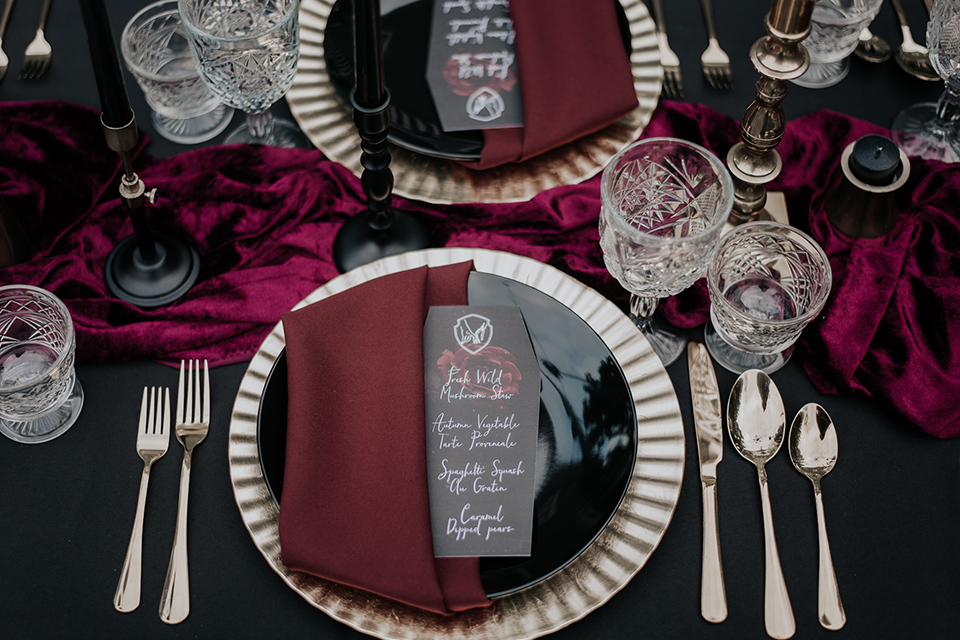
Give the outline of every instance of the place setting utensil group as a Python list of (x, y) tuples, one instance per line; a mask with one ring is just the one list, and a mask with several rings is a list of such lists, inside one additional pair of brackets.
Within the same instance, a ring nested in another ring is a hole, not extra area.
[(199, 361), (181, 361), (175, 418), (171, 418), (169, 388), (144, 388), (137, 434), (136, 447), (137, 453), (144, 462), (133, 529), (114, 599), (114, 607), (121, 612), (132, 612), (140, 605), (142, 550), (145, 504), (152, 465), (168, 451), (172, 419), (176, 421), (174, 433), (184, 449), (180, 483), (176, 531), (169, 564), (162, 591), (159, 613), (162, 620), (170, 624), (182, 622), (190, 612), (187, 552), (187, 518), (190, 475), (193, 449), (207, 436), (210, 420), (210, 388), (208, 363), (204, 360), (202, 379)]

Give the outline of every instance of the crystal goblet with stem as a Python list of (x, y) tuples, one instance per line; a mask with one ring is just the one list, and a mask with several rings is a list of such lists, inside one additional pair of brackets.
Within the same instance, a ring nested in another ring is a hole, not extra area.
[(309, 142), (294, 122), (272, 117), (269, 109), (292, 85), (299, 58), (299, 0), (179, 0), (180, 13), (189, 38), (191, 51), (201, 76), (211, 90), (227, 104), (246, 113), (246, 123), (227, 136), (226, 144), (244, 143), (288, 147), (310, 147)]
[(960, 162), (960, 128), (957, 123), (960, 118), (960, 0), (936, 0), (931, 10), (927, 29), (926, 38), (930, 61), (938, 75), (944, 80), (945, 89), (938, 101), (919, 103), (909, 106), (898, 114), (891, 128), (894, 141), (910, 156), (953, 163)]
[(850, 68), (850, 55), (855, 51), (861, 31), (870, 24), (879, 11), (883, 0), (818, 0), (813, 6), (811, 20), (811, 31), (808, 37), (802, 42), (810, 57), (810, 65), (803, 75), (793, 80), (795, 84), (808, 88), (823, 88), (835, 85), (845, 78)]
[(692, 285), (703, 273), (712, 256), (733, 205), (733, 184), (728, 170), (716, 156), (701, 146), (676, 138), (650, 138), (627, 146), (611, 159), (603, 171), (601, 183), (600, 243), (606, 268), (630, 293), (630, 315), (665, 366), (675, 361), (685, 348), (686, 338), (659, 316), (654, 315), (659, 299), (676, 294)]
[(751, 222), (739, 226), (722, 238), (708, 269), (706, 278), (710, 299), (710, 319), (705, 328), (705, 342), (710, 353), (721, 366), (736, 374), (755, 368), (771, 374), (787, 362), (802, 331), (822, 310), (832, 286), (832, 273), (828, 258), (821, 247), (806, 234), (791, 226), (776, 222)]
[(222, 103), (219, 97), (212, 93), (200, 77), (192, 57), (176, 0), (162, 0), (149, 5), (137, 13), (126, 25), (121, 35), (121, 50), (124, 61), (140, 86), (151, 109), (154, 127), (161, 136), (181, 144), (195, 144), (209, 140), (218, 135), (228, 126), (234, 110)]
[(42, 443), (62, 435), (77, 419), (83, 404), (83, 392), (74, 370), (75, 338), (72, 320), (66, 307), (60, 299), (44, 289), (27, 285), (0, 286), (0, 433), (21, 443)]

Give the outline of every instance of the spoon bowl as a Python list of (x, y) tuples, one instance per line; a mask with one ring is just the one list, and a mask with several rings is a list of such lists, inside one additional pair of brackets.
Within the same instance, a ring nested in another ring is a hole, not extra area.
[(764, 614), (766, 632), (773, 638), (790, 638), (795, 632), (796, 625), (776, 546), (765, 464), (776, 454), (782, 445), (786, 423), (783, 402), (776, 385), (766, 373), (752, 368), (742, 373), (734, 384), (729, 397), (727, 413), (730, 438), (738, 453), (757, 467), (759, 479), (763, 517), (765, 560)]
[(739, 454), (760, 468), (777, 453), (782, 444), (785, 428), (785, 413), (782, 399), (776, 386), (767, 374), (754, 368), (741, 374), (732, 388), (728, 404), (728, 425), (732, 443)]
[(866, 61), (874, 63), (880, 63), (884, 62), (890, 58), (892, 54), (892, 49), (889, 43), (882, 37), (872, 33), (866, 26), (860, 33), (854, 54)]
[(789, 444), (791, 460), (795, 468), (813, 483), (817, 513), (819, 546), (818, 603), (818, 614), (821, 625), (825, 628), (835, 630), (842, 628), (845, 623), (845, 614), (840, 597), (827, 536), (820, 483), (821, 479), (834, 468), (837, 460), (838, 446), (836, 430), (833, 422), (824, 408), (815, 403), (808, 403), (798, 412), (791, 425)]
[(902, 44), (894, 51), (894, 58), (902, 70), (919, 79), (929, 81), (937, 81), (942, 80), (934, 70), (929, 58), (929, 51), (926, 47), (919, 44), (913, 39), (909, 24), (905, 13), (899, 0), (891, 0), (902, 32)]

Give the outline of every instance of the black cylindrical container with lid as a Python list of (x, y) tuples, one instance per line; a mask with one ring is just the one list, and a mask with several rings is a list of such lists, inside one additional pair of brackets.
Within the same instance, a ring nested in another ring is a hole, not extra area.
[(841, 156), (840, 164), (844, 177), (836, 190), (828, 196), (825, 204), (828, 220), (834, 228), (844, 234), (852, 237), (873, 238), (883, 236), (895, 226), (899, 212), (893, 193), (907, 181), (910, 171), (909, 157), (892, 140), (882, 135), (870, 134), (860, 138), (846, 147)]

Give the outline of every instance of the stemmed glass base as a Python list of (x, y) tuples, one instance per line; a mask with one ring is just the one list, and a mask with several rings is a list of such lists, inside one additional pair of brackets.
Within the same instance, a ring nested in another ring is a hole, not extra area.
[(665, 367), (676, 361), (686, 348), (687, 340), (686, 336), (660, 316), (654, 313), (658, 302), (657, 298), (646, 298), (631, 294), (630, 301), (630, 317), (651, 346)]
[(913, 104), (899, 113), (891, 128), (893, 139), (908, 156), (951, 163), (960, 162), (960, 135), (955, 120), (944, 120), (939, 112), (941, 105), (931, 102)]
[(227, 128), (234, 114), (234, 109), (220, 103), (213, 110), (195, 117), (183, 118), (170, 117), (154, 111), (151, 112), (151, 119), (157, 133), (168, 140), (180, 144), (196, 144), (208, 141), (217, 136)]
[(716, 362), (729, 371), (738, 374), (751, 369), (757, 369), (769, 374), (782, 368), (790, 358), (794, 349), (792, 345), (779, 352), (767, 354), (751, 353), (735, 348), (722, 338), (711, 321), (706, 323), (704, 331), (707, 349)]
[(811, 62), (807, 70), (798, 78), (792, 80), (793, 83), (806, 88), (824, 88), (832, 86), (838, 83), (848, 75), (850, 68), (850, 63), (849, 56), (838, 61), (832, 62)]
[(229, 134), (225, 140), (225, 144), (257, 144), (285, 148), (312, 148), (312, 144), (296, 124), (288, 120), (274, 117), (268, 111), (260, 114), (246, 114), (247, 118), (245, 123)]
[(15, 441), (27, 444), (36, 444), (49, 441), (63, 434), (73, 425), (80, 413), (83, 404), (84, 396), (80, 381), (76, 378), (72, 391), (64, 403), (48, 413), (32, 420), (22, 421), (9, 420), (0, 418), (0, 433)]

